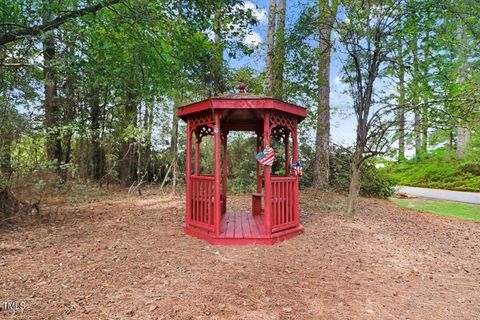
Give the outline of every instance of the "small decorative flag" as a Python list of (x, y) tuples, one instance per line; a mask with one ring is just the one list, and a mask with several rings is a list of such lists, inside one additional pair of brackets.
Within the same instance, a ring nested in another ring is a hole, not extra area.
[(261, 152), (256, 155), (256, 158), (261, 164), (269, 166), (272, 166), (275, 156), (275, 152), (273, 148), (268, 145), (266, 145), (265, 149)]
[(291, 164), (291, 166), (294, 170), (294, 175), (297, 176), (301, 176), (303, 173), (304, 166), (303, 165), (300, 161), (298, 161), (294, 164)]

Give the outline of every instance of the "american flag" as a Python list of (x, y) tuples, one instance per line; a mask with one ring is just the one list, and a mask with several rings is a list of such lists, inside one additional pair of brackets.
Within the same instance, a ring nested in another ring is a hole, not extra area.
[(303, 164), (299, 161), (295, 162), (297, 163), (291, 164), (291, 166), (294, 170), (294, 175), (297, 176), (301, 176), (303, 173), (304, 168)]
[(273, 148), (268, 145), (266, 145), (265, 150), (264, 148), (263, 152), (259, 153), (260, 156), (257, 155), (257, 160), (258, 158), (259, 163), (264, 164), (262, 165), (272, 166), (274, 161), (275, 156), (275, 152)]

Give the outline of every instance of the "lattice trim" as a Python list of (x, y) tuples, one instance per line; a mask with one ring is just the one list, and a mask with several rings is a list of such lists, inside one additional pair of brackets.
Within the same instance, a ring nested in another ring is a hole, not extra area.
[(204, 126), (209, 127), (213, 129), (214, 125), (214, 120), (213, 116), (210, 112), (206, 112), (193, 116), (188, 119), (190, 126), (192, 132), (196, 132), (198, 128)]
[(270, 127), (272, 131), (274, 128), (279, 126), (284, 127), (291, 131), (293, 131), (296, 126), (297, 123), (296, 118), (289, 116), (284, 113), (278, 112), (273, 112), (270, 117)]
[(297, 125), (297, 119), (286, 114), (281, 112), (272, 112), (270, 118), (270, 125), (271, 135), (274, 136), (286, 137), (286, 129), (290, 132), (292, 136), (296, 133), (295, 129)]
[(209, 135), (213, 135), (213, 131), (212, 127), (206, 126), (207, 125), (202, 125), (196, 128), (198, 129), (195, 131), (196, 137), (198, 142), (201, 142), (202, 138)]

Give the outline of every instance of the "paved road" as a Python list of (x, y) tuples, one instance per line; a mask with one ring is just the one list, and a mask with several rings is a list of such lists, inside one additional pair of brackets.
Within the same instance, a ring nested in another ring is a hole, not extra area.
[(469, 192), (455, 191), (425, 188), (402, 186), (397, 187), (397, 193), (404, 193), (408, 195), (424, 198), (438, 199), (443, 200), (453, 201), (467, 203), (476, 204), (480, 205), (480, 193), (474, 192)]

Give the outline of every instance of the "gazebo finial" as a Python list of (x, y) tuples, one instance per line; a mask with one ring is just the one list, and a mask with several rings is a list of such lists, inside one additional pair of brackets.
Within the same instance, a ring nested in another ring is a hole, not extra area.
[(240, 82), (239, 87), (239, 91), (240, 93), (244, 93), (245, 91), (245, 87), (246, 87), (244, 83), (245, 82)]

